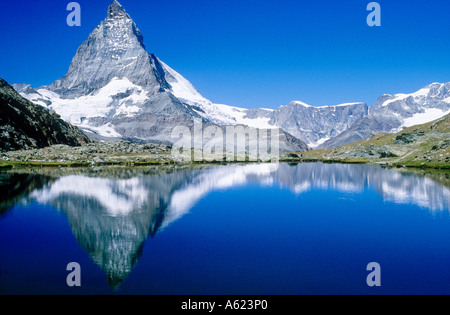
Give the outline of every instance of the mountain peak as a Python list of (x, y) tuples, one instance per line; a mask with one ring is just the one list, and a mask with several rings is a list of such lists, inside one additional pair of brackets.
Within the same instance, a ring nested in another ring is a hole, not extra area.
[(61, 95), (65, 98), (75, 98), (98, 91), (110, 83), (114, 78), (127, 79), (134, 84), (145, 88), (147, 92), (154, 94), (161, 90), (167, 85), (163, 76), (156, 67), (156, 61), (149, 55), (144, 44), (142, 34), (130, 16), (118, 1), (113, 1), (108, 8), (107, 17), (90, 33), (88, 37), (79, 47), (65, 76), (51, 84), (48, 89)]
[(108, 8), (108, 10), (107, 17), (110, 18), (125, 17), (130, 18), (130, 17), (122, 5), (116, 0), (114, 0), (110, 5)]

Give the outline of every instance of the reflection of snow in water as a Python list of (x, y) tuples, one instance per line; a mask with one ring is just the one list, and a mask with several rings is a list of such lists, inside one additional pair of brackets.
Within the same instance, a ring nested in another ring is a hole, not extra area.
[(410, 203), (433, 210), (449, 210), (450, 190), (445, 187), (437, 185), (435, 182), (428, 178), (412, 177), (407, 180), (401, 179), (400, 182), (396, 181), (397, 182), (386, 180), (381, 183), (381, 190), (385, 200), (400, 204), (408, 204)]
[(38, 202), (45, 203), (55, 199), (59, 196), (65, 194), (69, 194), (80, 195), (84, 197), (96, 199), (104, 208), (109, 215), (114, 216), (125, 216), (135, 209), (140, 207), (145, 203), (148, 192), (138, 177), (127, 179), (111, 179), (72, 175), (60, 178), (50, 186), (38, 191), (34, 191), (31, 196)]
[(175, 191), (171, 198), (168, 214), (164, 223), (165, 226), (185, 214), (203, 197), (211, 191), (230, 188), (246, 184), (251, 176), (256, 178), (258, 182), (264, 185), (272, 185), (274, 178), (270, 175), (278, 170), (279, 164), (252, 164), (248, 165), (227, 165), (205, 170), (190, 184), (177, 191)]
[[(189, 211), (198, 201), (212, 191), (231, 188), (245, 185), (251, 181), (262, 185), (286, 187), (296, 194), (303, 194), (314, 189), (338, 191), (344, 193), (361, 193), (370, 186), (380, 193), (385, 201), (403, 204), (413, 204), (433, 210), (449, 210), (450, 190), (429, 178), (414, 173), (400, 172), (396, 170), (389, 170), (374, 166), (309, 163), (292, 166), (285, 164), (268, 164), (231, 165), (212, 167), (200, 171), (179, 188), (174, 189), (167, 197), (168, 204), (162, 226), (166, 226)], [(41, 203), (47, 203), (63, 194), (68, 195), (72, 194), (92, 198), (99, 202), (110, 216), (125, 216), (134, 210), (145, 207), (151, 189), (157, 189), (158, 185), (150, 187), (151, 177), (143, 181), (143, 177), (135, 177), (128, 179), (114, 179), (71, 175), (60, 178), (50, 186), (32, 193), (31, 197)]]
[(234, 164), (194, 170), (173, 171), (154, 175), (139, 174), (127, 179), (94, 177), (75, 175), (62, 177), (45, 187), (31, 192), (30, 199), (42, 203), (51, 205), (66, 214), (78, 242), (104, 271), (112, 288), (118, 287), (131, 271), (139, 258), (142, 247), (149, 234), (153, 235), (157, 232), (185, 214), (210, 192), (238, 187), (251, 183), (283, 189), (288, 189), (298, 195), (317, 190), (324, 194), (328, 191), (337, 191), (341, 193), (338, 199), (347, 199), (369, 190), (378, 192), (385, 201), (403, 204), (413, 204), (433, 210), (449, 210), (450, 190), (432, 179), (412, 172), (403, 172), (365, 165), (350, 165), (306, 163), (292, 166), (285, 164)]
[(432, 210), (449, 210), (450, 196), (450, 189), (436, 182), (428, 177), (412, 172), (384, 169), (376, 166), (360, 165), (325, 164), (307, 163), (291, 167), (285, 164), (281, 164), (274, 176), (281, 187), (287, 187), (292, 190), (295, 194), (303, 194), (314, 189), (323, 190), (332, 190), (344, 193), (360, 193), (369, 188), (373, 188), (382, 196), (385, 201), (392, 202), (399, 204), (412, 204)]

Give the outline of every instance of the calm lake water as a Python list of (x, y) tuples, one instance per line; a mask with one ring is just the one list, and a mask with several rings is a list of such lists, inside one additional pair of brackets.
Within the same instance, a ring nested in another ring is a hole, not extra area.
[[(450, 173), (390, 170), (374, 166), (307, 163), (303, 164), (244, 164), (189, 168), (96, 169), (76, 170), (60, 169), (0, 173), (0, 294), (287, 294), (450, 294)], [(81, 287), (70, 287), (66, 284), (67, 264), (77, 262), (81, 268)], [(381, 287), (369, 287), (365, 281), (370, 272), (365, 269), (371, 261), (380, 264)]]

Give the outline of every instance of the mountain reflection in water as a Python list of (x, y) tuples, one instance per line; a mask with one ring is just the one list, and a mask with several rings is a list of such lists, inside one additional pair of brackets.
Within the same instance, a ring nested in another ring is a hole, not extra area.
[(289, 189), (295, 194), (303, 194), (311, 190), (331, 190), (346, 193), (361, 193), (368, 189), (373, 189), (387, 202), (416, 205), (432, 211), (448, 211), (450, 199), (449, 173), (424, 173), (402, 170), (391, 170), (374, 166), (362, 165), (308, 163), (295, 165), (283, 164), (263, 164), (229, 165), (193, 168), (141, 169), (110, 169), (75, 171), (66, 170), (67, 174), (60, 174), (49, 171), (44, 174), (13, 173), (1, 173), (0, 187), (2, 191), (0, 209), (3, 214), (17, 202), (35, 202), (52, 206), (66, 215), (73, 232), (78, 242), (88, 253), (92, 260), (102, 268), (112, 289), (117, 288), (132, 270), (141, 255), (144, 243), (149, 236), (154, 236), (157, 232), (185, 214), (200, 200), (211, 192), (217, 190), (223, 190), (252, 183)]

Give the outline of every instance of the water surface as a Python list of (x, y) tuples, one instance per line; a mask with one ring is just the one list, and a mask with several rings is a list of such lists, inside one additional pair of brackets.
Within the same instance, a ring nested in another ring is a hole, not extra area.
[[(0, 294), (450, 294), (450, 263), (449, 173), (430, 173), (385, 169), (377, 166), (307, 163), (303, 164), (263, 164), (229, 165), (189, 168), (152, 168), (132, 169), (110, 168), (75, 170), (39, 170), (1, 173), (0, 234)], [(366, 282), (368, 262), (378, 262), (381, 267), (381, 287), (369, 287)], [(66, 265), (77, 261), (81, 267), (81, 287), (68, 287)]]

